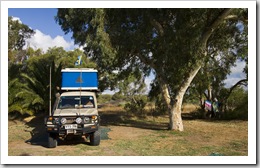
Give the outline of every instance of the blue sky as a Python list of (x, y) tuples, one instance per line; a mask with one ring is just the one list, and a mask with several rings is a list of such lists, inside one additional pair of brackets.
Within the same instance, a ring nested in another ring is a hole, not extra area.
[[(57, 9), (55, 8), (8, 8), (8, 15), (13, 17), (21, 21), (22, 23), (27, 25), (33, 29), (36, 30), (36, 34), (32, 38), (28, 40), (29, 45), (34, 48), (42, 48), (45, 52), (49, 47), (60, 46), (67, 50), (72, 50), (79, 47), (74, 45), (74, 40), (70, 37), (72, 37), (72, 33), (65, 35), (60, 26), (56, 22), (54, 17), (55, 17), (57, 13)], [(232, 73), (228, 77), (225, 82), (226, 83), (226, 87), (230, 87), (234, 84), (241, 79), (245, 78), (245, 74), (242, 73), (245, 63), (237, 60), (237, 66), (231, 69)], [(149, 76), (151, 77), (146, 78), (147, 87), (149, 87), (150, 82), (154, 79), (154, 75)]]
[(11, 16), (18, 20), (22, 23), (27, 25), (31, 28), (36, 32), (34, 36), (31, 39), (27, 40), (27, 45), (35, 49), (40, 48), (44, 51), (45, 51), (50, 47), (59, 46), (57, 47), (62, 47), (66, 50), (73, 50), (74, 48), (78, 48), (78, 47), (74, 45), (74, 40), (70, 37), (72, 37), (72, 33), (65, 34), (62, 30), (60, 26), (56, 23), (55, 18), (55, 17), (57, 13), (57, 9), (55, 8), (9, 8), (8, 11), (8, 16)]
[(63, 36), (66, 41), (72, 40), (71, 39), (71, 33), (67, 35), (63, 32), (61, 28), (56, 22), (54, 18), (55, 17), (57, 13), (57, 9), (55, 8), (9, 8), (8, 11), (8, 15), (11, 16), (18, 17), (22, 22), (23, 23), (30, 26), (33, 29), (37, 29), (41, 31), (43, 33), (47, 35), (49, 35), (53, 38), (54, 38), (58, 35)]

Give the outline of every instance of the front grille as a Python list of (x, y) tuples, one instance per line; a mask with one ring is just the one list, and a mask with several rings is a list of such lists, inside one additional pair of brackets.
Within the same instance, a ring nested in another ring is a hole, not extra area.
[(66, 118), (67, 121), (66, 124), (75, 124), (76, 122), (76, 118)]

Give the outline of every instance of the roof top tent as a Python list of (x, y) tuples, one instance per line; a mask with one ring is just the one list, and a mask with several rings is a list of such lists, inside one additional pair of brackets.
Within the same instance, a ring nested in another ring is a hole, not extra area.
[(66, 91), (72, 90), (91, 91), (97, 91), (98, 89), (98, 71), (94, 69), (86, 68), (67, 68), (61, 70), (62, 76), (61, 90)]

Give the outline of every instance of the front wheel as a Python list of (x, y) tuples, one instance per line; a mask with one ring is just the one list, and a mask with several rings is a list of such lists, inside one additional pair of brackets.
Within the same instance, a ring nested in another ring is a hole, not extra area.
[(54, 134), (49, 133), (48, 138), (48, 148), (55, 148), (57, 145), (57, 136)]
[(90, 134), (90, 145), (93, 146), (98, 146), (100, 143), (100, 131), (99, 130), (97, 131), (93, 132), (95, 133)]

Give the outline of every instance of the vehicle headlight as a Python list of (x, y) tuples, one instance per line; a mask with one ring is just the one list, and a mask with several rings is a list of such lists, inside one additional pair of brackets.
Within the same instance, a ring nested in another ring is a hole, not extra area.
[(52, 120), (53, 124), (59, 124), (59, 119), (57, 118), (55, 118)]
[(90, 118), (89, 117), (85, 117), (84, 120), (85, 123), (89, 123), (90, 122)]
[(99, 121), (97, 119), (99, 118), (96, 116), (92, 116), (92, 123), (97, 123)]
[(66, 124), (67, 121), (66, 118), (61, 118), (60, 122), (62, 123), (60, 124)]
[(81, 124), (82, 122), (82, 120), (79, 116), (76, 120), (77, 125), (78, 124)]
[(92, 116), (92, 120), (97, 120), (97, 116)]

